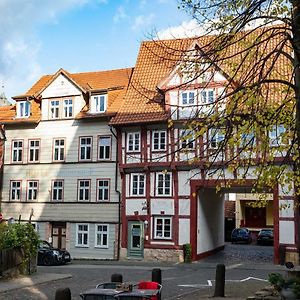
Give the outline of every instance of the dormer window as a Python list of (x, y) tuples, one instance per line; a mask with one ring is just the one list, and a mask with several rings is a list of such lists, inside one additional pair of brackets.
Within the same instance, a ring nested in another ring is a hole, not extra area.
[(17, 102), (17, 117), (22, 118), (28, 118), (30, 115), (30, 102), (26, 101), (19, 101), (21, 102)]
[(91, 112), (98, 113), (104, 113), (106, 111), (107, 107), (107, 94), (102, 94), (104, 95), (96, 95), (92, 96), (91, 107)]

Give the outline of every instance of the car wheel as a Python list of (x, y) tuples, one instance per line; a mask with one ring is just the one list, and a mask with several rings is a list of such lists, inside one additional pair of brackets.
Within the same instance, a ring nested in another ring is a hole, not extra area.
[(46, 255), (43, 259), (43, 265), (48, 266), (52, 265), (53, 263), (53, 259), (51, 257), (47, 256)]

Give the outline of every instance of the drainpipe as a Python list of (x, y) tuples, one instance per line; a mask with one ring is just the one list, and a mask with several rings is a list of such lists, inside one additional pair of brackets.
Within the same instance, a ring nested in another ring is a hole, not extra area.
[(110, 130), (113, 136), (115, 137), (116, 141), (116, 153), (115, 172), (115, 191), (118, 195), (118, 241), (117, 256), (117, 260), (121, 259), (120, 258), (120, 253), (121, 235), (120, 237), (121, 231), (121, 223), (122, 225), (121, 218), (121, 193), (118, 189), (118, 164), (119, 160), (118, 153), (118, 141), (117, 136), (113, 130), (111, 125), (110, 127)]
[(0, 143), (0, 147), (2, 147), (2, 151), (0, 159), (0, 165), (1, 163), (0, 170), (0, 212), (1, 214), (2, 203), (2, 199), (3, 185), (4, 163), (4, 159), (5, 143), (6, 139), (4, 127), (3, 126), (0, 128), (1, 134)]

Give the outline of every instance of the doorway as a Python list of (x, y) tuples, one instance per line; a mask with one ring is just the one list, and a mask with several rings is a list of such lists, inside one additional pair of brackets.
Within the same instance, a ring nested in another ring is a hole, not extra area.
[(143, 258), (144, 254), (144, 237), (143, 239), (144, 226), (143, 222), (135, 221), (129, 221), (128, 224), (128, 257), (137, 258)]
[(53, 222), (52, 225), (52, 243), (53, 247), (58, 248), (64, 250), (66, 249), (66, 223), (64, 222)]

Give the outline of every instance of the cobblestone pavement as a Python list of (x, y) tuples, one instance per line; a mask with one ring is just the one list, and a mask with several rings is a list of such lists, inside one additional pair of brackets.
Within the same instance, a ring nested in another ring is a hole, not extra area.
[(252, 245), (244, 244), (236, 244), (226, 243), (224, 250), (219, 252), (215, 255), (206, 258), (202, 261), (208, 262), (227, 263), (235, 263), (239, 262), (248, 263), (273, 263), (273, 251), (274, 251), (272, 246), (267, 246), (251, 244)]
[[(137, 282), (141, 280), (151, 280), (151, 270), (158, 267), (162, 269), (163, 281), (163, 299), (187, 299), (191, 300), (213, 296), (216, 263), (226, 263), (226, 296), (228, 297), (244, 299), (248, 296), (252, 295), (255, 291), (267, 284), (265, 281), (253, 280), (242, 281), (249, 277), (255, 277), (264, 280), (269, 273), (280, 268), (271, 264), (273, 248), (253, 245), (235, 245), (227, 244), (225, 250), (213, 256), (199, 262), (188, 264), (169, 264), (137, 262), (132, 261), (122, 262), (75, 261), (71, 264), (65, 266), (51, 267), (39, 267), (38, 272), (41, 276), (48, 273), (71, 274), (72, 278), (56, 281), (46, 283), (3, 293), (0, 293), (0, 300), (20, 300), (33, 299), (39, 300), (54, 299), (56, 289), (62, 287), (69, 287), (72, 292), (72, 299), (76, 300), (80, 299), (79, 294), (101, 282), (109, 281), (111, 274), (116, 273), (122, 273), (124, 281), (131, 282)], [(208, 285), (208, 281), (212, 281), (212, 286)]]

